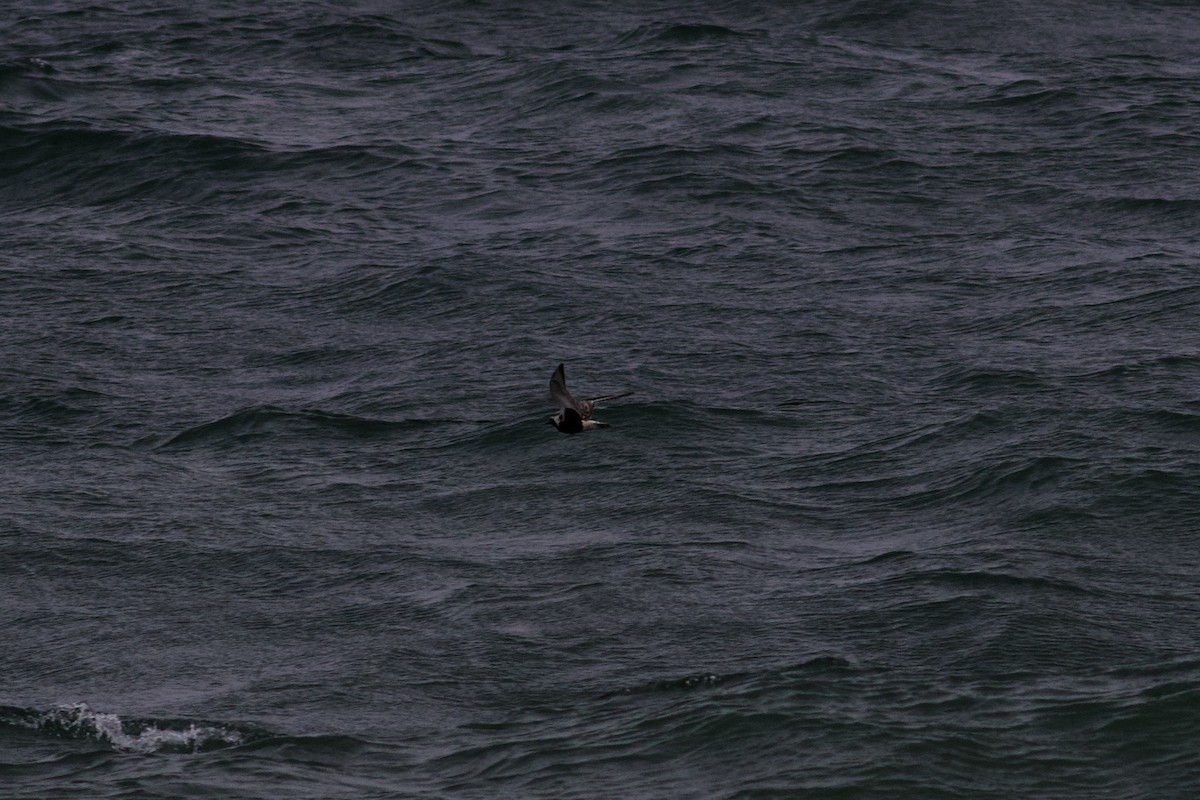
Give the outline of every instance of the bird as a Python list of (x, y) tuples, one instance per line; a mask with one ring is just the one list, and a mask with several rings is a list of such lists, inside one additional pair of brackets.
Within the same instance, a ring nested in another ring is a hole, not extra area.
[(551, 395), (559, 402), (561, 408), (558, 413), (549, 418), (548, 423), (553, 425), (558, 431), (569, 434), (600, 428), (609, 427), (609, 424), (590, 418), (597, 403), (627, 396), (634, 392), (629, 391), (607, 395), (585, 400), (578, 400), (571, 395), (566, 386), (564, 363), (560, 363), (552, 375), (549, 383)]

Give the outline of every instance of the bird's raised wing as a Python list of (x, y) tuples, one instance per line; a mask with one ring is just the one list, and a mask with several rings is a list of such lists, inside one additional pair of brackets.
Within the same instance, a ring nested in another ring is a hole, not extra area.
[(566, 385), (564, 365), (560, 363), (550, 379), (549, 385), (551, 394), (564, 409), (572, 409), (580, 412), (581, 417), (586, 418), (586, 415), (582, 413), (579, 407), (580, 405), (568, 391)]

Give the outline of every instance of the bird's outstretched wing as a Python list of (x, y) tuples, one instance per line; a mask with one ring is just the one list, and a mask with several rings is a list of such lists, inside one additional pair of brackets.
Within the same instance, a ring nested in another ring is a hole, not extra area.
[(606, 395), (586, 400), (578, 400), (571, 395), (566, 386), (564, 365), (560, 363), (550, 379), (550, 389), (551, 393), (564, 409), (571, 409), (578, 413), (582, 421), (590, 419), (594, 408), (598, 403), (631, 395), (630, 391)]
[(576, 400), (576, 406), (584, 420), (590, 419), (593, 411), (595, 407), (598, 403), (623, 397), (630, 395), (633, 392), (623, 392), (620, 393), (608, 395), (586, 400)]

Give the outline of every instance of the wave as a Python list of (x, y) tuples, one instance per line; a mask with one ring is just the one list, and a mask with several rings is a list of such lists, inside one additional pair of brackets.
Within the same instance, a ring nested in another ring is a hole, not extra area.
[(39, 58), (31, 57), (0, 63), (0, 110), (11, 102), (18, 107), (27, 103), (36, 106), (48, 103), (62, 103), (72, 90), (72, 86), (57, 74), (57, 70), (51, 63)]
[(63, 120), (18, 127), (0, 125), (0, 148), (7, 154), (0, 169), (0, 179), (17, 188), (26, 202), (73, 200), (91, 204), (105, 204), (118, 200), (150, 196), (181, 201), (194, 199), (206, 181), (193, 180), (191, 176), (215, 170), (229, 171), (261, 169), (254, 159), (266, 151), (255, 143), (209, 134), (152, 133), (99, 127), (82, 121)]
[(625, 408), (636, 412), (639, 419), (645, 418), (638, 426), (644, 429), (688, 430), (697, 433), (725, 431), (734, 432), (744, 426), (758, 426), (788, 429), (800, 428), (804, 424), (801, 416), (795, 412), (747, 407), (711, 405), (682, 400), (645, 403), (625, 401)]
[[(0, 165), (0, 178), (27, 202), (72, 200), (89, 204), (104, 205), (123, 200), (150, 198), (191, 204), (210, 197), (228, 202), (234, 180), (244, 196), (245, 181), (295, 172), (306, 183), (310, 177), (327, 183), (331, 169), (342, 175), (359, 178), (397, 168), (410, 168), (419, 161), (416, 150), (400, 143), (285, 147), (229, 134), (127, 129), (99, 126), (80, 120), (62, 119), (49, 122), (0, 126), (0, 149), (6, 153)], [(281, 208), (277, 190), (248, 196), (268, 212)]]
[(235, 164), (257, 153), (265, 152), (265, 148), (252, 142), (228, 136), (192, 133), (160, 132), (98, 127), (86, 122), (67, 119), (22, 126), (0, 126), (0, 146), (6, 150), (6, 175), (28, 168), (41, 168), (56, 158), (75, 158), (82, 164), (102, 162), (104, 155), (115, 161), (121, 155), (136, 155), (141, 158), (157, 156), (182, 162), (201, 160)]
[(1048, 111), (1060, 106), (1070, 106), (1079, 101), (1080, 95), (1071, 90), (1054, 87), (1037, 80), (1018, 80), (995, 89), (988, 96), (966, 104), (968, 108), (987, 108), (1012, 109), (1024, 111)]
[(101, 744), (115, 751), (129, 753), (196, 753), (234, 747), (275, 738), (277, 734), (247, 726), (187, 719), (121, 717), (117, 714), (95, 711), (84, 702), (43, 709), (34, 709), (0, 706), (0, 726), (31, 730), (47, 736)]
[(981, 366), (953, 367), (937, 377), (936, 384), (939, 389), (951, 393), (981, 394), (993, 397), (1010, 393), (1028, 394), (1047, 390), (1051, 386), (1039, 373), (1031, 369), (1019, 367)]
[(746, 671), (731, 673), (697, 673), (662, 680), (658, 680), (608, 693), (605, 697), (629, 695), (687, 692), (726, 686), (740, 682), (751, 683), (764, 680), (773, 681), (782, 678), (799, 679), (803, 677), (834, 677), (840, 674), (847, 674), (854, 669), (852, 663), (838, 656), (823, 655), (790, 666), (759, 671)]
[(399, 277), (391, 273), (370, 273), (347, 277), (319, 290), (324, 301), (336, 303), (348, 313), (367, 312), (378, 314), (397, 313), (417, 306), (438, 313), (445, 313), (468, 300), (471, 279), (465, 270), (446, 269), (425, 265)]
[(289, 410), (269, 405), (243, 409), (222, 418), (187, 429), (156, 445), (156, 449), (168, 449), (234, 443), (282, 433), (305, 433), (360, 438), (386, 436), (396, 432), (454, 423), (454, 420), (420, 419), (394, 421), (365, 418), (346, 414), (316, 410)]
[(1108, 196), (1092, 201), (1100, 207), (1124, 214), (1135, 214), (1148, 216), (1172, 216), (1192, 220), (1200, 209), (1200, 200), (1189, 196), (1173, 197)]
[(26, 57), (7, 62), (0, 63), (0, 86), (5, 79), (15, 76), (53, 74), (56, 70), (52, 64), (44, 59), (33, 57)]
[(62, 98), (60, 90), (63, 82), (51, 78), (57, 71), (51, 63), (39, 58), (29, 57), (0, 63), (0, 97), (27, 97), (34, 100), (45, 101), (56, 101)]
[(63, 391), (57, 396), (41, 396), (19, 397), (7, 395), (0, 395), (0, 416), (11, 416), (23, 426), (31, 422), (63, 424), (92, 416), (94, 412), (90, 405), (98, 405), (107, 398), (102, 393), (74, 387)]
[[(217, 419), (187, 428), (175, 434), (144, 437), (135, 446), (165, 451), (203, 447), (217, 447), (276, 437), (299, 436), (350, 439), (375, 439), (426, 433), (438, 433), (426, 443), (430, 449), (478, 449), (483, 452), (504, 451), (537, 435), (553, 431), (545, 424), (552, 410), (549, 405), (535, 414), (488, 419), (484, 418), (419, 417), (391, 420), (313, 409), (288, 409), (271, 404), (244, 408)], [(777, 425), (790, 425), (794, 415), (778, 414), (742, 409), (713, 409), (685, 402), (675, 404), (626, 402), (608, 410), (604, 419), (631, 430), (644, 427), (708, 431), (731, 430), (748, 421)]]
[(475, 57), (475, 53), (469, 45), (458, 40), (422, 37), (413, 33), (407, 26), (388, 16), (377, 14), (360, 14), (344, 19), (329, 21), (296, 30), (291, 39), (305, 48), (306, 54), (323, 62), (331, 62), (341, 67), (378, 68), (381, 63), (427, 59), (465, 59)]
[(643, 47), (648, 44), (681, 45), (690, 45), (724, 41), (756, 35), (716, 24), (698, 23), (677, 23), (675, 24), (657, 24), (640, 26), (622, 35), (618, 41), (618, 45)]

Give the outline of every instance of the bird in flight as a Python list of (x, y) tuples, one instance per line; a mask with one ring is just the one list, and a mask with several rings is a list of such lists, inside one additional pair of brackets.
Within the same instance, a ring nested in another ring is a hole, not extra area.
[(580, 401), (571, 395), (566, 386), (564, 365), (560, 363), (550, 379), (550, 391), (561, 407), (560, 411), (547, 421), (561, 432), (571, 434), (598, 428), (609, 427), (608, 424), (591, 418), (592, 412), (598, 403), (627, 396), (633, 393), (628, 391)]

